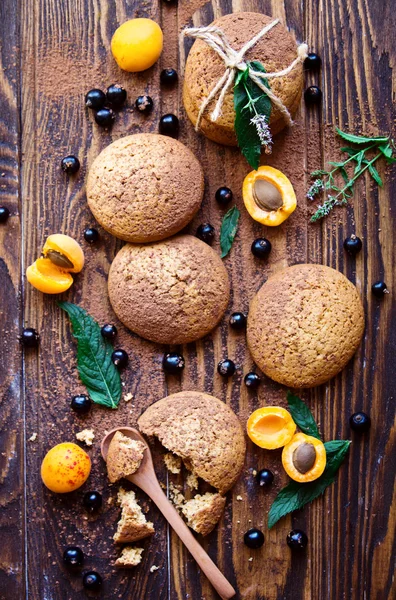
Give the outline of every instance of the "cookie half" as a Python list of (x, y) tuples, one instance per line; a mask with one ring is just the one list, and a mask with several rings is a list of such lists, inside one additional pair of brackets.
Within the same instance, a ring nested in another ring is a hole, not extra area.
[(136, 245), (128, 244), (122, 248), (113, 261), (109, 275), (108, 286), (110, 301), (115, 312), (124, 325), (145, 339), (164, 344), (182, 344), (197, 340), (210, 332), (217, 324), (225, 312), (229, 300), (230, 290), (227, 272), (220, 258), (210, 246), (193, 236), (187, 235), (180, 235), (168, 240), (146, 245)]
[[(225, 71), (224, 61), (203, 40), (196, 40), (189, 53), (186, 63), (183, 92), (184, 108), (195, 127), (202, 102), (209, 94)], [(263, 65), (267, 72), (273, 72), (285, 69), (297, 58), (297, 46), (294, 36), (279, 22), (245, 54), (245, 62), (257, 60)], [(233, 49), (239, 50), (275, 18), (251, 12), (242, 12), (223, 16), (211, 23), (222, 29)], [(201, 121), (200, 129), (205, 136), (214, 141), (226, 145), (236, 146), (237, 142), (234, 129), (235, 112), (234, 110), (233, 85), (225, 96), (220, 117), (214, 122), (210, 120), (218, 96), (209, 104)], [(294, 117), (300, 103), (303, 86), (303, 68), (301, 62), (288, 75), (270, 80), (271, 89)], [(278, 108), (271, 106), (270, 127), (273, 136), (287, 125)]]
[(163, 446), (183, 459), (188, 469), (224, 494), (236, 483), (244, 464), (246, 446), (243, 430), (236, 414), (224, 403), (218, 399), (205, 393), (194, 391), (183, 391), (166, 397), (151, 405), (138, 420), (138, 426), (144, 435), (157, 437)]
[(267, 376), (280, 383), (293, 388), (310, 388), (324, 383), (339, 373), (353, 356), (359, 346), (364, 330), (364, 313), (361, 301), (356, 288), (343, 274), (329, 267), (315, 264), (300, 264), (285, 269), (277, 273), (266, 282), (252, 300), (249, 311), (247, 329), (247, 342), (254, 361)]
[(136, 243), (142, 243), (160, 240), (171, 236), (183, 229), (195, 215), (201, 205), (204, 187), (203, 171), (199, 162), (188, 148), (178, 141), (166, 136), (144, 133), (124, 137), (114, 142), (104, 149), (94, 161), (89, 171), (87, 183), (87, 196), (88, 204), (96, 220), (110, 233), (123, 240)]

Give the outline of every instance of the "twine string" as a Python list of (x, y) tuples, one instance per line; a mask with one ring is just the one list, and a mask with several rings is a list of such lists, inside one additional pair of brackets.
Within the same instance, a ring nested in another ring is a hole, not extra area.
[(215, 122), (219, 118), (226, 95), (233, 83), (238, 71), (244, 71), (248, 69), (250, 79), (266, 94), (281, 113), (289, 126), (293, 124), (290, 113), (283, 103), (270, 88), (266, 87), (264, 80), (282, 77), (289, 74), (296, 66), (306, 58), (308, 51), (308, 45), (302, 44), (298, 47), (296, 59), (287, 67), (280, 71), (268, 73), (257, 71), (247, 65), (244, 59), (246, 53), (263, 37), (280, 22), (278, 18), (267, 25), (255, 36), (251, 39), (238, 51), (233, 49), (222, 29), (213, 25), (202, 27), (185, 28), (182, 32), (182, 39), (189, 37), (203, 40), (222, 59), (225, 65), (225, 72), (215, 84), (208, 95), (201, 103), (195, 127), (196, 131), (199, 130), (202, 117), (210, 103), (218, 96), (215, 106), (210, 116), (211, 120)]

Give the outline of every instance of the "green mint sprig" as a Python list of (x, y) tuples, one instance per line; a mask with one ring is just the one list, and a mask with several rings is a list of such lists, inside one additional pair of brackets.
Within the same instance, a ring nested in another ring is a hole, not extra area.
[[(303, 483), (292, 481), (278, 493), (270, 509), (268, 516), (268, 529), (272, 528), (281, 518), (294, 511), (298, 510), (324, 493), (327, 487), (334, 482), (336, 474), (344, 459), (349, 448), (351, 442), (347, 440), (334, 440), (324, 443), (327, 461), (325, 469), (322, 475), (313, 482)], [(321, 439), (319, 434), (317, 425), (310, 410), (301, 399), (289, 392), (287, 398), (289, 409), (295, 422), (301, 430), (308, 435)]]
[[(251, 167), (257, 170), (259, 166), (262, 147), (264, 147), (266, 153), (271, 153), (272, 145), (272, 139), (270, 130), (268, 125), (271, 113), (271, 100), (256, 83), (251, 80), (249, 76), (249, 68), (265, 73), (265, 69), (261, 63), (257, 61), (247, 62), (247, 68), (243, 71), (239, 71), (236, 78), (234, 88), (234, 99), (235, 119), (234, 126), (237, 138), (238, 145)], [(263, 79), (263, 83), (266, 87), (270, 87), (268, 81)]]
[[(367, 171), (378, 186), (383, 187), (382, 180), (374, 164), (379, 158), (384, 158), (388, 164), (395, 163), (396, 159), (393, 157), (394, 143), (389, 137), (375, 137), (359, 136), (344, 132), (336, 128), (337, 134), (344, 140), (356, 145), (358, 147), (344, 147), (340, 149), (349, 156), (345, 161), (328, 161), (333, 168), (329, 171), (319, 170), (310, 173), (314, 181), (307, 193), (307, 198), (313, 200), (319, 194), (324, 191), (328, 194), (326, 199), (317, 209), (311, 219), (312, 223), (327, 216), (335, 206), (345, 205), (353, 195), (353, 190), (356, 180)], [(353, 169), (349, 168), (354, 165)]]
[(220, 230), (220, 238), (221, 258), (224, 258), (230, 251), (235, 237), (237, 232), (240, 213), (236, 205), (230, 209), (226, 213), (223, 218)]
[(102, 336), (99, 324), (82, 308), (69, 302), (58, 302), (59, 307), (67, 313), (71, 322), (73, 335), (77, 340), (77, 367), (80, 378), (93, 402), (114, 409), (118, 406), (122, 392), (121, 379), (118, 371), (111, 359), (113, 347), (109, 341)]

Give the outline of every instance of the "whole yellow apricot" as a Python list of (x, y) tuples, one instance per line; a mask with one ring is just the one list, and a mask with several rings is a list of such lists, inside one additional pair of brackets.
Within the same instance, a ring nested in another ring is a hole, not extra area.
[(84, 484), (90, 474), (91, 466), (91, 462), (87, 453), (76, 444), (67, 442), (58, 444), (48, 451), (42, 462), (41, 469), (41, 477), (45, 486), (52, 491), (58, 493), (67, 493), (75, 490)]
[(155, 21), (145, 18), (138, 18), (125, 21), (115, 32), (111, 41), (111, 50), (114, 58), (121, 69), (130, 72), (138, 72), (143, 71), (149, 68), (157, 61), (161, 54), (163, 46), (163, 34), (161, 29)]

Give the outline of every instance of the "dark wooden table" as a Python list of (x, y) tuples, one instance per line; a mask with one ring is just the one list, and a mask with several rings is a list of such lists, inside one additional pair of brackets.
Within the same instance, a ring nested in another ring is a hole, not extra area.
[[(266, 531), (266, 514), (277, 491), (285, 481), (278, 453), (267, 453), (249, 444), (245, 471), (229, 498), (225, 515), (217, 530), (201, 542), (238, 590), (238, 597), (248, 600), (387, 600), (395, 597), (392, 554), (395, 514), (392, 500), (395, 466), (394, 438), (395, 336), (391, 318), (396, 285), (394, 277), (395, 175), (380, 169), (386, 183), (380, 190), (367, 179), (357, 187), (353, 203), (315, 226), (308, 222), (312, 209), (305, 197), (310, 171), (335, 158), (339, 145), (334, 136), (334, 126), (372, 134), (392, 132), (395, 116), (396, 14), (391, 0), (246, 0), (181, 1), (177, 3), (126, 0), (32, 0), (28, 3), (3, 0), (0, 5), (0, 137), (0, 204), (10, 207), (12, 218), (0, 228), (0, 399), (0, 600), (85, 599), (80, 574), (70, 575), (62, 565), (62, 551), (67, 544), (79, 544), (87, 554), (86, 567), (98, 570), (106, 579), (102, 597), (164, 600), (214, 598), (214, 593), (154, 507), (140, 495), (157, 530), (154, 539), (145, 541), (143, 563), (132, 572), (116, 571), (112, 565), (116, 555), (112, 539), (118, 512), (99, 457), (99, 441), (106, 428), (133, 422), (151, 402), (180, 389), (204, 389), (231, 405), (244, 422), (250, 411), (268, 402), (285, 404), (285, 389), (266, 379), (257, 396), (249, 394), (241, 380), (252, 364), (243, 336), (230, 333), (226, 318), (210, 337), (182, 349), (188, 365), (181, 380), (164, 376), (161, 366), (162, 348), (141, 340), (120, 326), (119, 345), (130, 352), (130, 366), (123, 375), (125, 387), (135, 398), (114, 412), (96, 408), (87, 419), (76, 418), (68, 406), (71, 396), (83, 390), (75, 371), (75, 349), (65, 317), (56, 306), (56, 298), (42, 295), (25, 283), (24, 270), (38, 255), (48, 233), (67, 232), (83, 243), (83, 228), (95, 225), (85, 200), (85, 178), (89, 166), (104, 145), (128, 133), (157, 130), (159, 115), (173, 111), (181, 117), (181, 138), (201, 159), (206, 175), (205, 204), (189, 229), (192, 233), (200, 222), (209, 220), (218, 230), (222, 214), (214, 200), (214, 192), (223, 183), (233, 188), (242, 215), (241, 226), (230, 256), (225, 260), (233, 290), (228, 312), (247, 309), (251, 297), (269, 275), (286, 265), (302, 262), (324, 263), (343, 271), (359, 287), (367, 318), (365, 337), (355, 358), (340, 376), (325, 386), (301, 394), (313, 411), (326, 439), (351, 438), (348, 416), (358, 409), (370, 413), (373, 423), (370, 435), (353, 439), (351, 450), (335, 484), (314, 504)], [(160, 68), (171, 66), (181, 70), (184, 57), (178, 54), (178, 31), (188, 24), (210, 23), (214, 15), (243, 10), (261, 11), (279, 18), (323, 57), (321, 75), (306, 74), (306, 83), (319, 83), (324, 93), (322, 110), (308, 110), (302, 105), (294, 129), (279, 136), (269, 162), (287, 172), (293, 162), (299, 209), (285, 224), (270, 231), (253, 222), (244, 211), (240, 193), (242, 179), (249, 169), (237, 150), (220, 147), (195, 134), (183, 111), (179, 89), (159, 90)], [(57, 442), (73, 440), (76, 432), (87, 426), (95, 428), (96, 441), (90, 453), (94, 464), (90, 481), (83, 489), (66, 496), (50, 494), (40, 482), (40, 463), (46, 451)], [(119, 72), (109, 52), (111, 35), (119, 23), (133, 16), (150, 16), (162, 24), (165, 37), (164, 53), (156, 66), (139, 76)], [(100, 322), (115, 321), (105, 292), (108, 268), (121, 243), (100, 229), (101, 242), (85, 249), (87, 265), (65, 298), (85, 306)], [(120, 113), (111, 134), (99, 129), (82, 105), (85, 92), (92, 87), (105, 87), (117, 81), (128, 89), (129, 108)], [(94, 487), (104, 494), (104, 510), (97, 518), (88, 518), (81, 505), (83, 491)], [(291, 554), (284, 540), (292, 526), (306, 530), (310, 548), (299, 557)], [(262, 234), (270, 239), (274, 247), (268, 264), (255, 261), (250, 253), (250, 241)], [(42, 339), (39, 351), (21, 351), (18, 337), (23, 326), (37, 327)], [(266, 543), (261, 550), (252, 553), (242, 543), (243, 533), (253, 525), (265, 529)], [(276, 471), (276, 483), (268, 493), (257, 490), (251, 470), (266, 466)], [(240, 366), (237, 375), (227, 383), (216, 374), (216, 362), (227, 354)], [(154, 98), (155, 110), (146, 120), (131, 109), (135, 96), (147, 92)], [(83, 166), (76, 178), (68, 179), (60, 170), (60, 159), (70, 152), (78, 155)], [(345, 255), (342, 246), (344, 238), (355, 231), (363, 240), (363, 250), (356, 261)], [(380, 302), (370, 292), (372, 282), (384, 278), (392, 294)], [(164, 467), (157, 451), (156, 462), (158, 474), (166, 483)], [(27, 441), (36, 431), (37, 441)]]

